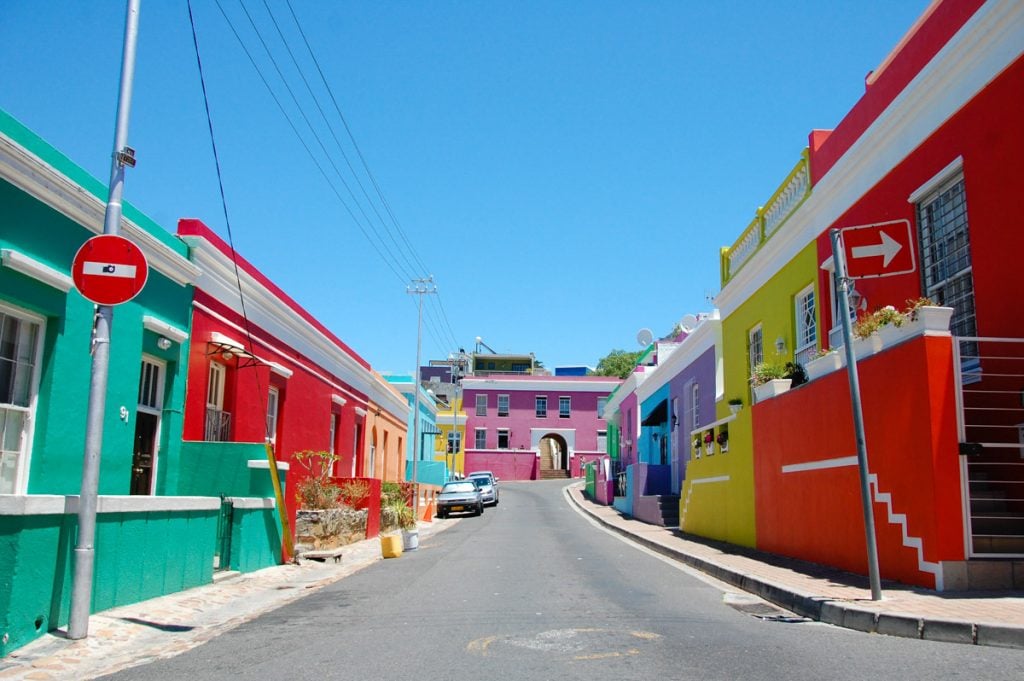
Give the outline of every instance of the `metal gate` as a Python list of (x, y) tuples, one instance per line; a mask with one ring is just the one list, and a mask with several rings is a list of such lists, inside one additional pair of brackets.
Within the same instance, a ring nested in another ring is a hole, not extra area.
[(233, 501), (229, 498), (221, 496), (221, 504), (217, 527), (217, 534), (214, 558), (214, 571), (228, 570), (231, 568), (232, 535), (233, 525)]
[(959, 407), (959, 427), (962, 479), (966, 481), (967, 519), (970, 542), (967, 553), (972, 557), (1024, 557), (1024, 339), (973, 337), (958, 337), (954, 343)]

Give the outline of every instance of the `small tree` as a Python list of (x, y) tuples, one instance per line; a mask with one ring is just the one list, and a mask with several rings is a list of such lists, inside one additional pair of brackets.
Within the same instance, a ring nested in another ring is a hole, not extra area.
[(307, 474), (297, 485), (297, 499), (299, 507), (309, 509), (321, 509), (338, 507), (338, 499), (342, 489), (330, 480), (331, 473), (335, 463), (341, 458), (336, 455), (326, 451), (303, 450), (295, 453), (292, 460), (304, 469)]
[(605, 376), (614, 376), (624, 380), (634, 370), (639, 359), (644, 351), (629, 352), (619, 349), (614, 349), (607, 355), (600, 360), (594, 372), (594, 375)]

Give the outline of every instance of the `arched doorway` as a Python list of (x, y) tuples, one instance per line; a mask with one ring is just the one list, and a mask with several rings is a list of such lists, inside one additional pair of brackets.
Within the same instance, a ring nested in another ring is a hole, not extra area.
[(569, 449), (565, 438), (558, 434), (550, 433), (543, 436), (538, 443), (539, 449), (539, 470), (541, 479), (545, 477), (545, 472), (554, 472), (550, 477), (563, 477), (558, 471), (565, 471), (565, 477), (568, 477), (569, 457)]

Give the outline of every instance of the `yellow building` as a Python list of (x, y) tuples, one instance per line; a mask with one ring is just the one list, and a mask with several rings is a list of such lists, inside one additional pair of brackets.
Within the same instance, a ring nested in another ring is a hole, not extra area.
[(459, 393), (447, 403), (439, 400), (436, 422), (440, 434), (435, 438), (435, 460), (445, 462), (450, 472), (465, 476), (464, 463), (466, 416), (462, 408), (462, 397)]

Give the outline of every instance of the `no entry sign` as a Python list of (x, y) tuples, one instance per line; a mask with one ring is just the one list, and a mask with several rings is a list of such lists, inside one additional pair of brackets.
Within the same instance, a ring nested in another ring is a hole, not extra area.
[(144, 254), (134, 243), (123, 237), (115, 235), (98, 235), (87, 240), (75, 255), (72, 267), (72, 277), (77, 290), (87, 299), (99, 305), (117, 305), (131, 300), (143, 289), (148, 277), (148, 265)]
[(906, 220), (896, 221), (844, 228), (840, 229), (847, 266), (848, 276), (855, 279), (883, 277), (914, 272), (916, 268), (913, 245), (913, 235), (910, 222)]

